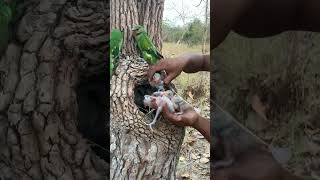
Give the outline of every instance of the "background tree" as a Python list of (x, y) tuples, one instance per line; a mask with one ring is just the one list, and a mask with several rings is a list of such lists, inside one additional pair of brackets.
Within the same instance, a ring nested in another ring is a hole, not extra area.
[[(206, 43), (207, 46), (209, 36), (208, 27), (202, 22), (198, 19), (196, 18), (190, 22), (185, 25), (185, 27), (177, 26), (173, 26), (169, 23), (165, 21), (163, 23), (163, 36), (164, 34), (163, 41), (166, 42), (172, 42), (176, 43), (181, 37), (183, 33), (184, 34), (182, 39), (181, 40), (182, 43), (188, 44), (188, 46), (192, 47), (196, 45), (200, 45), (203, 46), (203, 43)], [(206, 40), (203, 40), (204, 36), (206, 36)], [(206, 35), (204, 35), (204, 31), (206, 31)], [(204, 50), (203, 47), (200, 47)]]
[(145, 63), (137, 58), (137, 52), (131, 31), (133, 25), (140, 24), (145, 26), (155, 45), (161, 50), (162, 43), (161, 36), (162, 15), (164, 6), (164, 0), (131, 0), (125, 1), (111, 0), (111, 28), (118, 28), (124, 31), (124, 42), (123, 55), (132, 57), (120, 59), (118, 67), (113, 76), (111, 82), (111, 90), (110, 94), (111, 118), (110, 128), (111, 140), (110, 150), (111, 156), (111, 164), (110, 179), (175, 179), (175, 173), (182, 141), (184, 136), (184, 128), (172, 125), (164, 120), (158, 120), (152, 132), (146, 124), (152, 119), (143, 112), (143, 95), (156, 91), (149, 86), (146, 74), (148, 67)]
[[(204, 22), (205, 28), (203, 30), (202, 47), (202, 52), (203, 54), (207, 52), (206, 45), (208, 41), (208, 37), (209, 37), (211, 36), (207, 34), (210, 33), (209, 24), (210, 26), (210, 9), (209, 11), (210, 7), (209, 0), (204, 0), (205, 6), (205, 14), (204, 16), (205, 20), (205, 24)], [(201, 1), (199, 5), (204, 1), (202, 0)]]
[(180, 44), (180, 43), (183, 39), (188, 30), (187, 26), (186, 28), (187, 21), (190, 17), (190, 15), (188, 11), (184, 5), (184, 3), (185, 2), (181, 1), (181, 8), (179, 11), (176, 7), (176, 4), (174, 3), (172, 4), (172, 8), (178, 15), (178, 16), (181, 20), (183, 24), (182, 26), (183, 30), (183, 32), (176, 43), (179, 44)]
[[(165, 18), (164, 29), (165, 34), (174, 35), (175, 42), (178, 46), (181, 43), (185, 43), (190, 37), (190, 26), (196, 19), (200, 20), (199, 26), (201, 24), (202, 29), (198, 33), (193, 35), (202, 36), (201, 41), (196, 43), (203, 46), (207, 45), (209, 37), (210, 37), (209, 33), (209, 5), (210, 7), (209, 1), (205, 0), (201, 0), (197, 2), (190, 1), (190, 2), (177, 1), (173, 1), (169, 0), (166, 5), (168, 16), (177, 15), (171, 19)], [(205, 52), (205, 47), (201, 47), (204, 54)], [(165, 27), (171, 26), (170, 31)], [(163, 40), (167, 40), (165, 36)], [(173, 38), (171, 36), (171, 43)], [(191, 44), (194, 45), (196, 44)]]
[[(97, 88), (90, 84), (82, 85), (86, 79), (93, 79), (98, 85), (106, 85), (106, 80), (95, 78), (103, 76), (106, 68), (107, 40), (108, 36), (106, 30), (109, 12), (108, 2), (100, 0), (95, 1), (79, 0), (24, 0), (18, 1), (18, 16), (12, 24), (12, 36), (0, 59), (0, 179), (24, 180), (35, 179), (59, 179), (64, 180), (99, 179), (105, 179), (109, 172), (107, 161), (100, 158), (91, 150), (89, 141), (107, 141), (106, 127), (96, 124), (105, 123), (105, 114), (98, 109), (91, 110), (84, 107), (87, 103), (97, 105), (98, 102), (89, 102), (85, 98), (98, 90), (102, 90), (99, 100), (107, 97), (102, 97), (107, 92), (105, 86)], [(98, 117), (83, 118), (83, 114), (100, 114), (104, 114), (102, 119)], [(84, 131), (78, 131), (87, 125), (91, 125), (94, 129), (90, 128)], [(88, 95), (89, 90), (83, 87), (90, 88), (94, 92)], [(96, 136), (96, 139), (91, 140), (87, 138)]]
[(184, 41), (191, 46), (194, 45), (202, 43), (203, 35), (203, 29), (205, 29), (206, 28), (202, 22), (198, 19), (194, 19), (191, 23), (188, 24), (188, 27), (186, 32), (183, 38)]
[(179, 27), (172, 26), (169, 22), (165, 21), (163, 21), (162, 28), (163, 41), (165, 42), (169, 42), (176, 43), (180, 38), (184, 32), (184, 27), (178, 26)]

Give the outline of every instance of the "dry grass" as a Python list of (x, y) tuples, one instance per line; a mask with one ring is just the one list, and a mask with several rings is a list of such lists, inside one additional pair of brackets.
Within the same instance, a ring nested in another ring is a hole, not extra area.
[[(185, 53), (202, 53), (202, 46), (200, 45), (189, 46), (186, 44), (178, 44), (174, 43), (164, 42), (163, 45), (162, 53), (163, 53), (165, 57), (175, 57), (181, 55)], [(207, 43), (206, 48), (207, 49), (209, 49), (209, 45)]]
[[(210, 167), (209, 163), (210, 151), (210, 145), (195, 129), (191, 128), (186, 128), (186, 135), (182, 147), (178, 165), (177, 170), (177, 179), (210, 179)], [(182, 97), (195, 107), (200, 108), (202, 116), (209, 118), (210, 112), (209, 104), (210, 90), (210, 72), (198, 72), (200, 73), (190, 74), (183, 73), (172, 82), (177, 86), (178, 94)], [(201, 45), (191, 47), (186, 45), (186, 44), (164, 43), (162, 52), (165, 57), (173, 58), (181, 55), (187, 53), (202, 53)]]
[[(183, 73), (172, 82), (177, 86), (179, 95), (185, 98), (189, 102), (198, 108), (203, 109), (209, 106), (210, 88), (210, 72), (201, 72), (192, 74), (188, 74), (181, 72)], [(164, 43), (162, 51), (163, 55), (168, 58), (173, 58), (188, 53), (195, 53), (202, 54), (202, 45), (189, 46), (185, 44), (168, 43)], [(209, 49), (209, 47), (207, 44), (206, 48)]]

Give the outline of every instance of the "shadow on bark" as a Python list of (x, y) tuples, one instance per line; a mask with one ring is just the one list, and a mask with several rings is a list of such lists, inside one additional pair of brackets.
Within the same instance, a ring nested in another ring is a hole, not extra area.
[(79, 84), (77, 88), (77, 97), (79, 113), (78, 114), (78, 122), (77, 127), (81, 134), (88, 140), (90, 145), (92, 149), (99, 157), (103, 159), (109, 163), (109, 144), (110, 140), (109, 133), (109, 129), (107, 121), (107, 108), (108, 90), (106, 84), (106, 73), (100, 73), (102, 74), (95, 75), (82, 79)]

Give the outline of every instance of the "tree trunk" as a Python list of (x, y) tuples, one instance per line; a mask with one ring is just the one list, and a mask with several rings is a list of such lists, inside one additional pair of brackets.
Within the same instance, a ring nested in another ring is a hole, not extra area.
[(125, 59), (120, 59), (119, 64), (111, 81), (110, 101), (111, 113), (110, 133), (111, 137), (110, 148), (111, 167), (110, 165), (110, 179), (175, 179), (175, 173), (182, 142), (184, 135), (184, 128), (173, 125), (162, 118), (158, 120), (152, 132), (147, 125), (153, 118), (143, 112), (143, 96), (154, 91), (149, 85), (146, 75), (148, 66), (141, 58), (137, 58), (137, 53), (131, 33), (132, 26), (138, 23), (144, 25), (158, 48), (161, 48), (161, 30), (162, 14), (164, 2), (163, 0), (152, 1), (148, 0), (134, 0), (122, 1), (112, 0), (111, 3), (111, 28), (119, 28), (125, 32), (123, 53), (130, 56)]
[(209, 7), (209, 1), (207, 0), (205, 0), (205, 28), (203, 33), (202, 46), (202, 53), (205, 54), (207, 52), (206, 47), (207, 40), (208, 28), (209, 27), (208, 23), (208, 19), (209, 13), (208, 15)]
[(131, 30), (133, 26), (138, 24), (142, 25), (146, 28), (149, 35), (159, 51), (161, 51), (162, 45), (162, 37), (161, 33), (162, 33), (161, 29), (163, 13), (164, 4), (164, 0), (157, 0), (153, 1), (147, 0), (111, 0), (111, 28), (117, 28), (124, 31), (124, 47), (121, 53), (128, 55), (137, 55), (137, 48), (136, 50), (134, 39), (132, 38), (132, 34)]
[[(105, 1), (91, 1), (77, 0), (73, 1), (63, 0), (26, 0), (18, 6), (24, 9), (23, 14), (16, 23), (14, 39), (10, 41), (6, 51), (0, 61), (0, 170), (0, 179), (25, 180), (37, 179), (64, 180), (105, 179), (109, 172), (107, 162), (99, 158), (91, 149), (87, 141), (77, 129), (78, 111), (77, 95), (75, 90), (83, 75), (89, 76), (103, 72), (106, 64), (103, 60), (107, 46), (107, 35), (106, 28), (107, 24), (108, 6)], [(90, 123), (90, 119), (81, 119)]]
[[(148, 89), (146, 74), (148, 66), (142, 59), (136, 58), (121, 59), (116, 74), (112, 78), (111, 85), (111, 100), (110, 104), (111, 108), (111, 143), (110, 147), (111, 159), (111, 168), (110, 179), (175, 179), (175, 172), (179, 154), (184, 135), (184, 128), (173, 125), (165, 120), (158, 120), (152, 132), (145, 123), (149, 123), (153, 118), (148, 116), (141, 111), (139, 107), (144, 105), (138, 105), (137, 101), (142, 102), (143, 94), (138, 93)], [(143, 88), (138, 90), (139, 86)]]
[(184, 27), (186, 28), (183, 33), (179, 39), (176, 44), (179, 45), (183, 39), (185, 35), (188, 31), (188, 27)]

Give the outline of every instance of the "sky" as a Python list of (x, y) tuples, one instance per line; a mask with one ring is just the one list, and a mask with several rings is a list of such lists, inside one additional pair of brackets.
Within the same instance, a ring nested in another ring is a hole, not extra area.
[[(205, 9), (205, 0), (200, 4), (200, 3), (202, 1), (200, 0), (165, 0), (164, 9), (163, 20), (164, 20), (175, 26), (182, 26), (183, 22), (181, 17), (179, 17), (179, 13), (183, 14), (187, 17), (185, 21), (187, 23), (191, 21), (195, 18), (197, 18), (203, 21), (204, 21)], [(200, 5), (201, 6), (197, 7), (195, 6), (199, 5), (199, 3)]]

